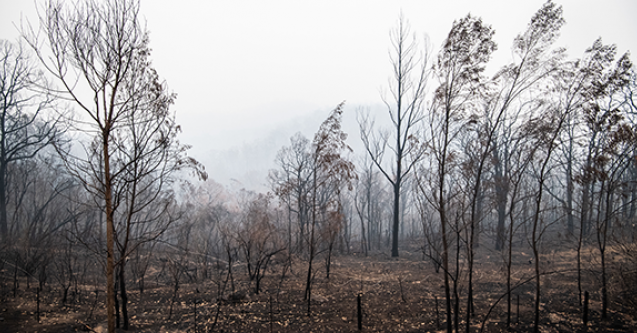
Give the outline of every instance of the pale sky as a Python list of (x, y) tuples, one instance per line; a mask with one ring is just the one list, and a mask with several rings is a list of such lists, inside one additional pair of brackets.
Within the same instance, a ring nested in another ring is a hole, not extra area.
[[(543, 4), (544, 0), (520, 1), (442, 1), (438, 0), (404, 1), (197, 1), (192, 0), (172, 1), (142, 1), (141, 11), (150, 32), (153, 65), (172, 91), (178, 95), (175, 107), (177, 118), (183, 129), (181, 141), (194, 146), (190, 154), (205, 164), (212, 178), (225, 184), (233, 177), (250, 188), (265, 188), (267, 168), (272, 168), (276, 152), (298, 130), (310, 138), (331, 109), (346, 99), (345, 129), (349, 131), (352, 147), (360, 147), (354, 112), (361, 107), (376, 107), (382, 102), (380, 93), (386, 87), (391, 70), (388, 51), (390, 46), (389, 33), (395, 26), (401, 11), (411, 24), (412, 30), (422, 36), (428, 34), (432, 53), (436, 53), (454, 21), (470, 13), (493, 27), (498, 48), (491, 63), (494, 71), (510, 59), (510, 47), (514, 37), (525, 29), (532, 16)], [(605, 44), (616, 43), (620, 53), (630, 50), (637, 54), (637, 0), (555, 0), (563, 8), (566, 21), (558, 45), (566, 47), (570, 57), (578, 57), (601, 35)], [(17, 40), (21, 14), (34, 24), (37, 20), (34, 1), (0, 0), (0, 39)], [(388, 117), (383, 112), (377, 118)]]

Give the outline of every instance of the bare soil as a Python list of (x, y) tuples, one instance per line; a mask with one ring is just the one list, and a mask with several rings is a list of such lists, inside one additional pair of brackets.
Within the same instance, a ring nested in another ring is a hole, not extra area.
[[(422, 332), (445, 331), (445, 304), (442, 272), (436, 273), (433, 265), (419, 253), (403, 251), (399, 259), (378, 253), (367, 256), (353, 254), (333, 257), (329, 281), (326, 276), (323, 259), (315, 262), (319, 269), (314, 277), (313, 294), (308, 316), (307, 302), (303, 300), (307, 265), (304, 261), (296, 260), (281, 280), (282, 264), (275, 265), (262, 282), (262, 291), (256, 295), (239, 263), (234, 272), (235, 292), (224, 292), (219, 298), (218, 281), (214, 279), (203, 281), (184, 281), (178, 291), (170, 318), (169, 309), (174, 288), (149, 275), (146, 289), (141, 295), (134, 285), (129, 285), (129, 313), (132, 332), (344, 332), (357, 331), (357, 295), (361, 295), (363, 332)], [(585, 271), (583, 283), (590, 294), (589, 326), (584, 328), (576, 279), (575, 256), (572, 251), (547, 253), (543, 258), (544, 275), (541, 308), (541, 332), (629, 332), (637, 332), (637, 323), (628, 310), (613, 302), (610, 306), (609, 319), (602, 321), (600, 317), (601, 305), (599, 287), (594, 271)], [(83, 285), (79, 293), (71, 293), (66, 305), (61, 304), (62, 293), (49, 283), (40, 294), (40, 307), (38, 312), (35, 285), (26, 290), (24, 280), (14, 299), (9, 281), (3, 281), (3, 303), (0, 307), (0, 332), (71, 332), (86, 331), (105, 332), (104, 291)], [(485, 249), (477, 250), (474, 277), (475, 313), (471, 318), (470, 331), (501, 332), (526, 332), (532, 330), (535, 282), (531, 280), (517, 287), (512, 294), (513, 303), (510, 329), (506, 326), (505, 270), (500, 253)], [(514, 259), (512, 282), (516, 285), (533, 277), (531, 255), (518, 250)], [(458, 292), (461, 300), (460, 330), (465, 330), (466, 276), (461, 274)]]

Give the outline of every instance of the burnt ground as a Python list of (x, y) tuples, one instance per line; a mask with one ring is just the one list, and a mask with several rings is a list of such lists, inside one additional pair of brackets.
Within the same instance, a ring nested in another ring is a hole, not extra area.
[[(133, 286), (129, 286), (129, 313), (132, 332), (340, 332), (357, 331), (357, 294), (361, 295), (363, 332), (420, 332), (445, 331), (444, 274), (435, 272), (434, 265), (417, 252), (403, 251), (398, 259), (379, 253), (367, 256), (356, 254), (336, 256), (332, 261), (330, 279), (326, 278), (324, 260), (315, 261), (318, 269), (314, 278), (310, 316), (307, 311), (307, 302), (303, 301), (307, 264), (297, 259), (281, 280), (282, 264), (275, 265), (263, 280), (261, 293), (255, 294), (239, 263), (234, 272), (235, 293), (227, 292), (219, 296), (217, 279), (213, 278), (198, 282), (184, 281), (179, 288), (170, 314), (173, 287), (149, 275), (146, 289), (142, 295)], [(0, 306), (0, 332), (50, 332), (105, 331), (104, 291), (100, 289), (96, 295), (94, 286), (82, 286), (77, 294), (72, 295), (66, 305), (61, 304), (61, 292), (49, 284), (40, 294), (39, 322), (37, 317), (36, 290), (33, 284), (27, 289), (23, 280), (15, 298), (10, 290), (10, 282), (5, 280), (3, 302)], [(506, 330), (505, 272), (500, 254), (486, 249), (478, 249), (474, 274), (474, 316), (470, 319), (471, 331), (480, 331), (484, 322), (484, 332), (526, 332), (532, 330), (535, 286), (533, 279), (513, 290), (512, 325)], [(541, 314), (541, 332), (584, 332), (576, 279), (574, 252), (562, 251), (545, 254)], [(600, 320), (601, 305), (598, 279), (595, 270), (585, 270), (583, 284), (590, 294), (589, 332), (636, 332), (637, 326), (634, 313), (615, 302), (611, 302), (608, 320)], [(512, 280), (514, 285), (533, 277), (530, 252), (519, 251), (515, 254)], [(460, 329), (464, 331), (467, 287), (464, 281), (457, 286), (461, 301)], [(594, 258), (583, 256), (590, 262), (584, 267), (594, 267)], [(465, 281), (467, 276), (461, 275), (460, 280)]]

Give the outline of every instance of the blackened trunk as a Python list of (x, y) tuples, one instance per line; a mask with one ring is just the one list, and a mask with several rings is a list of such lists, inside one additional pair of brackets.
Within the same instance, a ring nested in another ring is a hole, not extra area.
[(110, 173), (110, 155), (109, 148), (110, 134), (109, 132), (110, 124), (107, 124), (102, 136), (104, 172), (104, 193), (106, 217), (107, 254), (106, 267), (107, 291), (107, 323), (109, 333), (115, 332), (115, 303), (116, 293), (115, 295), (114, 270), (115, 266), (114, 259), (114, 215), (112, 193), (112, 176)]
[(328, 252), (326, 258), (326, 279), (329, 280), (330, 278), (331, 259), (331, 257), (333, 249), (333, 244), (331, 241), (328, 246)]
[(124, 262), (120, 263), (119, 278), (120, 293), (121, 301), (121, 306), (122, 320), (123, 326), (121, 327), (125, 330), (129, 330), (129, 319), (127, 309), (127, 294), (125, 278), (125, 273), (124, 268), (125, 270)]
[[(399, 224), (400, 212), (400, 176), (398, 176), (394, 184), (394, 201), (393, 214), (392, 237), (392, 257), (399, 257), (398, 244), (399, 230), (400, 222)], [(397, 174), (400, 175), (400, 159), (397, 165)]]
[[(606, 262), (605, 253), (607, 236), (609, 225), (611, 222), (612, 212), (614, 208), (612, 200), (613, 196), (613, 189), (612, 182), (609, 182), (607, 187), (605, 209), (604, 219), (601, 227), (597, 233), (600, 252), (602, 273), (602, 308), (601, 319), (607, 319), (608, 300), (607, 281)], [(602, 189), (604, 188), (602, 184)]]
[(451, 300), (451, 295), (449, 279), (449, 273), (450, 275), (449, 267), (448, 250), (449, 246), (448, 242), (446, 228), (447, 230), (446, 216), (442, 208), (440, 212), (441, 216), (441, 227), (442, 231), (443, 251), (443, 257), (444, 283), (445, 292), (446, 308), (446, 322), (447, 332), (450, 333), (452, 332), (452, 323)]
[(460, 272), (460, 229), (458, 224), (456, 222), (456, 246), (455, 271), (455, 275), (453, 281), (454, 305), (454, 327), (456, 332), (459, 332), (459, 320), (460, 300), (458, 287)]
[(467, 297), (466, 320), (466, 332), (469, 333), (470, 331), (470, 321), (473, 314), (473, 278), (474, 248), (474, 223), (472, 222), (470, 226), (469, 244), (468, 263), (468, 293)]
[[(585, 215), (583, 211), (580, 217), (580, 227), (578, 240), (577, 247), (577, 281), (579, 297), (578, 298), (580, 306), (582, 305), (582, 289), (581, 266), (581, 253), (584, 233)], [(584, 210), (584, 207), (581, 209)]]
[(313, 186), (312, 209), (312, 217), (310, 234), (309, 245), (309, 251), (308, 268), (306, 284), (305, 293), (305, 297), (307, 301), (307, 311), (308, 317), (311, 313), (311, 294), (312, 272), (312, 265), (314, 257), (315, 252), (314, 243), (316, 219), (316, 206), (317, 184), (317, 176), (316, 174), (317, 170), (315, 169), (313, 173)]
[[(3, 243), (8, 242), (8, 233), (7, 210), (6, 187), (6, 167), (5, 162), (1, 162), (0, 169), (0, 235)], [(4, 161), (4, 157), (2, 155), (2, 160)]]
[(121, 317), (120, 312), (119, 299), (117, 298), (119, 282), (115, 280), (115, 289), (114, 291), (116, 296), (114, 300), (115, 312), (115, 327), (120, 329), (121, 325)]
[(62, 302), (63, 306), (66, 306), (67, 301), (68, 297), (68, 290), (69, 292), (70, 285), (68, 286), (64, 286), (63, 291), (63, 295)]
[(540, 277), (539, 262), (539, 254), (536, 242), (534, 242), (533, 247), (534, 258), (535, 270), (535, 274), (536, 288), (535, 293), (534, 316), (534, 332), (537, 333), (539, 332), (539, 321), (540, 307), (541, 285)]
[[(515, 206), (515, 190), (511, 201), (509, 214), (509, 218), (510, 224), (509, 223), (508, 242), (508, 250), (507, 257), (508, 255), (507, 266), (507, 327), (509, 328), (511, 324), (511, 310), (512, 306), (511, 293), (511, 278), (512, 258), (512, 254), (514, 226), (514, 217), (513, 213)], [(519, 295), (518, 298), (519, 301)]]
[(573, 197), (574, 187), (572, 173), (572, 159), (569, 155), (569, 158), (567, 168), (567, 191), (566, 196), (567, 232), (567, 236), (571, 238), (574, 234), (574, 225), (573, 202)]

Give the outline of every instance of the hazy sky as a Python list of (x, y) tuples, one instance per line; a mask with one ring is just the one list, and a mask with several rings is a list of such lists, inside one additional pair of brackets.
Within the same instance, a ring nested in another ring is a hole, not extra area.
[[(387, 84), (391, 69), (389, 59), (389, 31), (395, 26), (401, 11), (421, 38), (428, 34), (432, 52), (436, 53), (454, 21), (470, 13), (494, 27), (498, 48), (490, 67), (495, 70), (510, 59), (510, 46), (515, 35), (524, 30), (531, 17), (546, 1), (468, 1), (345, 1), (142, 1), (141, 11), (150, 31), (153, 65), (178, 97), (175, 107), (183, 132), (180, 140), (194, 146), (190, 154), (206, 164), (211, 177), (224, 183), (234, 177), (249, 187), (265, 183), (266, 170), (271, 167), (277, 150), (297, 131), (302, 130), (309, 138), (334, 106), (346, 99), (345, 129), (349, 130), (353, 148), (359, 146), (355, 114), (357, 108), (378, 106), (381, 102), (380, 93)], [(578, 57), (600, 35), (605, 43), (616, 43), (621, 54), (629, 49), (637, 53), (637, 0), (555, 0), (563, 8), (566, 21), (558, 44), (567, 48), (570, 57)], [(22, 15), (35, 23), (37, 18), (34, 1), (0, 0), (0, 38), (15, 41), (19, 35), (16, 28)]]

